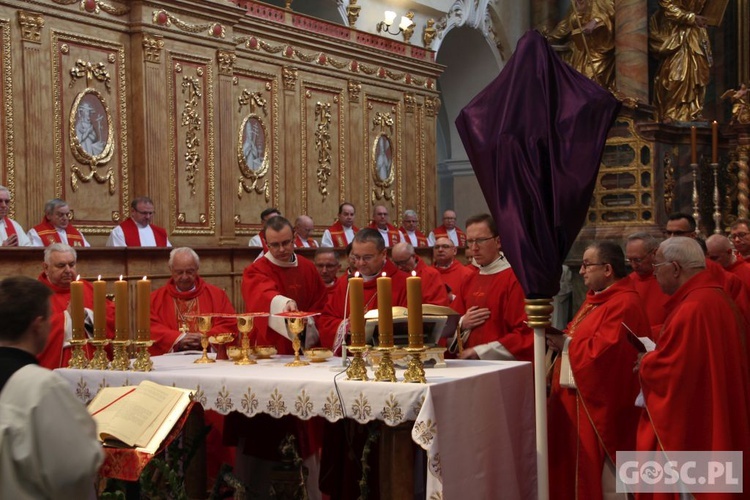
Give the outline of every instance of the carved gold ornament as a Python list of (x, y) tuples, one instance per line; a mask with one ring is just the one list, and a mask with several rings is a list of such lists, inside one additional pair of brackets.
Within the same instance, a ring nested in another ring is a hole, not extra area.
[(199, 165), (202, 159), (199, 148), (201, 144), (200, 135), (199, 133), (202, 129), (202, 122), (200, 110), (200, 101), (202, 97), (201, 81), (197, 78), (188, 76), (183, 76), (182, 87), (182, 93), (186, 96), (184, 101), (185, 105), (181, 114), (181, 125), (187, 128), (185, 135), (185, 143), (187, 150), (185, 154), (185, 170), (187, 173), (187, 180), (192, 195), (196, 195), (196, 181), (199, 170)]
[(164, 46), (164, 42), (163, 37), (157, 35), (143, 34), (142, 45), (144, 57), (144, 61), (148, 62), (157, 63), (161, 63), (161, 53)]
[(317, 102), (315, 109), (315, 120), (317, 124), (315, 131), (315, 145), (318, 155), (317, 180), (319, 193), (322, 195), (322, 201), (325, 201), (329, 193), (327, 188), (329, 179), (332, 173), (331, 136), (330, 132), (331, 122), (331, 103), (325, 103)]
[(74, 192), (78, 189), (78, 181), (86, 183), (93, 179), (99, 183), (108, 183), (110, 195), (115, 193), (115, 177), (111, 165), (104, 176), (99, 173), (98, 167), (109, 162), (112, 157), (114, 149), (114, 136), (111, 113), (101, 94), (96, 89), (88, 88), (77, 95), (71, 108), (69, 120), (69, 139), (72, 154), (77, 161), (89, 166), (89, 171), (86, 175), (76, 166), (72, 166), (71, 179), (71, 186)]
[(41, 31), (44, 26), (45, 21), (42, 15), (35, 13), (22, 11), (18, 11), (17, 14), (18, 22), (21, 28), (21, 37), (24, 41), (37, 43), (41, 43)]
[(103, 83), (108, 92), (111, 92), (111, 78), (104, 62), (93, 63), (79, 59), (75, 63), (74, 67), (70, 71), (71, 81), (68, 88), (72, 88), (78, 79), (85, 78), (87, 87), (90, 85), (93, 79)]
[(290, 66), (286, 66), (282, 68), (282, 77), (283, 83), (285, 90), (293, 91), (295, 89), (298, 76), (298, 71), (296, 67)]

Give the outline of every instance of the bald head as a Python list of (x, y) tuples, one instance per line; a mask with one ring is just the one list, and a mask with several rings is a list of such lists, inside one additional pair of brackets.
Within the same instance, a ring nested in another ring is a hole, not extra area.
[(301, 215), (295, 220), (294, 231), (298, 235), (304, 240), (308, 239), (314, 229), (314, 223), (312, 218), (306, 215)]
[(725, 235), (715, 234), (706, 239), (707, 253), (708, 258), (717, 262), (725, 269), (729, 268), (736, 260), (736, 258), (733, 252), (733, 247), (730, 241)]
[(409, 273), (415, 269), (416, 265), (415, 252), (414, 248), (410, 243), (400, 242), (393, 246), (391, 252), (392, 260), (401, 270)]

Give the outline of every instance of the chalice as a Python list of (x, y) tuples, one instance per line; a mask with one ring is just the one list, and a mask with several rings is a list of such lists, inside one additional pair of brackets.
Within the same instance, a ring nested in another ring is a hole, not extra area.
[(198, 328), (201, 334), (201, 346), (203, 350), (202, 357), (193, 362), (202, 364), (207, 363), (213, 363), (216, 361), (208, 357), (207, 350), (209, 344), (208, 335), (207, 335), (211, 328), (212, 318), (210, 315), (201, 315), (197, 317)]
[(305, 317), (287, 317), (286, 322), (287, 328), (292, 336), (292, 343), (295, 353), (294, 361), (288, 363), (284, 366), (291, 366), (293, 367), (310, 365), (309, 363), (300, 359), (300, 355), (301, 343), (299, 335), (305, 329), (307, 318)]
[(249, 315), (237, 315), (237, 321), (238, 329), (242, 335), (241, 342), (241, 357), (233, 364), (238, 365), (246, 365), (257, 364), (257, 362), (249, 357), (250, 344), (249, 339), (249, 333), (253, 327), (253, 316)]

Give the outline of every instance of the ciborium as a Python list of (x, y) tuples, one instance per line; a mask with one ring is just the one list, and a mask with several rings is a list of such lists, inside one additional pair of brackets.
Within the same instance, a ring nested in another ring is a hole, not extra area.
[(216, 361), (208, 357), (207, 350), (209, 345), (208, 334), (211, 328), (212, 318), (210, 315), (201, 315), (197, 317), (197, 321), (198, 329), (201, 334), (201, 346), (203, 350), (202, 357), (194, 361), (194, 363), (204, 364), (207, 363), (213, 363)]
[(288, 363), (284, 366), (291, 366), (293, 367), (310, 365), (309, 363), (300, 359), (301, 341), (298, 335), (304, 331), (307, 321), (307, 317), (286, 317), (286, 325), (288, 330), (292, 336), (292, 347), (293, 345), (295, 359), (291, 362)]
[(253, 327), (254, 317), (251, 315), (237, 315), (237, 321), (238, 329), (241, 334), (241, 357), (235, 361), (234, 365), (246, 365), (257, 364), (257, 362), (249, 357), (250, 346), (249, 333)]

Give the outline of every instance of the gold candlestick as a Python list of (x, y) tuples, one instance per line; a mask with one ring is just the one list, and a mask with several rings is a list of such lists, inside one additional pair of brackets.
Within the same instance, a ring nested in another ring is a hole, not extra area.
[(95, 351), (91, 360), (89, 364), (90, 369), (106, 370), (109, 366), (109, 363), (104, 347), (111, 342), (107, 339), (92, 339), (88, 341), (90, 344), (95, 346)]
[(84, 347), (87, 343), (87, 339), (72, 339), (70, 342), (72, 346), (72, 355), (68, 363), (68, 368), (81, 369), (85, 369), (88, 365), (88, 361)]
[(381, 353), (381, 358), (376, 371), (375, 372), (375, 381), (383, 381), (396, 382), (395, 368), (392, 360), (391, 353), (395, 348), (391, 346), (392, 347), (376, 347), (375, 350)]
[(110, 369), (116, 371), (124, 371), (130, 369), (130, 361), (128, 356), (127, 349), (131, 342), (130, 340), (114, 340), (112, 342), (114, 350), (113, 356), (113, 360), (110, 365)]
[(408, 347), (404, 350), (410, 355), (410, 360), (404, 375), (404, 382), (411, 383), (426, 383), (424, 367), (421, 355), (427, 349), (424, 347)]
[(153, 363), (150, 358), (150, 354), (148, 348), (153, 345), (153, 341), (149, 340), (144, 341), (138, 341), (134, 342), (136, 349), (136, 359), (133, 365), (133, 370), (146, 372), (151, 370), (153, 367)]
[(309, 363), (300, 359), (301, 342), (298, 335), (305, 329), (307, 319), (304, 317), (295, 317), (293, 318), (286, 318), (286, 323), (288, 331), (290, 332), (293, 338), (292, 343), (295, 353), (295, 360), (284, 365), (287, 366), (296, 367), (309, 365)]
[(211, 329), (212, 317), (209, 315), (201, 315), (197, 317), (198, 328), (201, 335), (201, 346), (203, 350), (202, 357), (193, 362), (195, 363), (204, 364), (209, 363), (213, 363), (216, 361), (208, 357), (207, 352), (209, 343), (208, 338), (208, 333)]
[(250, 346), (249, 337), (249, 332), (253, 329), (254, 316), (238, 315), (237, 320), (238, 329), (242, 335), (241, 342), (241, 358), (234, 362), (235, 365), (246, 365), (257, 364), (257, 361), (249, 357)]
[(363, 357), (363, 353), (367, 351), (367, 346), (351, 346), (347, 348), (353, 355), (352, 359), (346, 371), (347, 376), (347, 380), (356, 380), (367, 381), (368, 377), (365, 363)]

